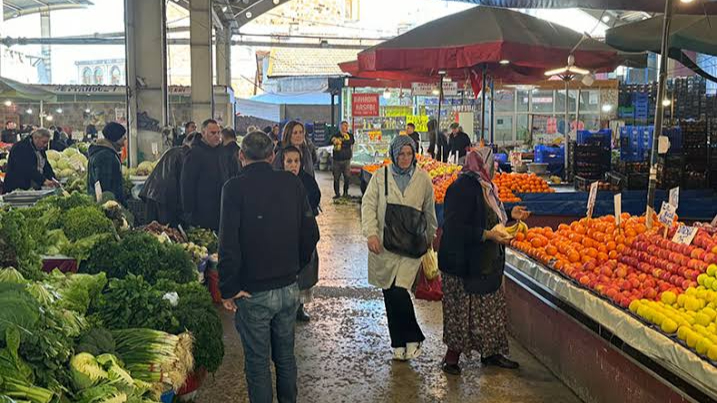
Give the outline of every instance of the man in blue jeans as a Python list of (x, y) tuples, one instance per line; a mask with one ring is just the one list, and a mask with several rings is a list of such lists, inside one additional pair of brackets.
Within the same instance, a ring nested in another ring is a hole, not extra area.
[(294, 330), (299, 298), (297, 275), (300, 269), (308, 264), (319, 238), (318, 227), (300, 179), (288, 171), (274, 171), (272, 165), (274, 144), (269, 136), (262, 132), (252, 132), (243, 139), (240, 155), (243, 169), (239, 176), (228, 181), (223, 188), (219, 240), (219, 264), (220, 286), (224, 307), (235, 313), (236, 326), (242, 340), (245, 358), (245, 369), (250, 403), (269, 403), (273, 401), (272, 379), (269, 364), (270, 357), (275, 364), (277, 395), (279, 403), (294, 403), (297, 398), (297, 367), (294, 352)]

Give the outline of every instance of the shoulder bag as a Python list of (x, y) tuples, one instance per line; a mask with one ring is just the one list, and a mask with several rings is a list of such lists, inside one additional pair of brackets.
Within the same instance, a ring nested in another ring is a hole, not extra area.
[(385, 167), (385, 194), (387, 201), (385, 217), (384, 236), (383, 245), (386, 250), (401, 256), (417, 259), (421, 258), (428, 251), (428, 242), (426, 238), (427, 223), (423, 212), (412, 207), (401, 205), (388, 203), (388, 167)]

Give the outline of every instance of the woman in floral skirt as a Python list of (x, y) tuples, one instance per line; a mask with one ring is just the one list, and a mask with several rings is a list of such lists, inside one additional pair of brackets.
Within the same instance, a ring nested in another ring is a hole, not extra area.
[[(445, 372), (456, 375), (461, 373), (459, 362), (461, 354), (474, 351), (480, 354), (482, 364), (512, 369), (518, 368), (519, 364), (508, 359), (509, 348), (507, 336), (507, 309), (502, 285), (505, 256), (504, 246), (511, 241), (504, 231), (495, 230), (496, 225), (507, 223), (507, 216), (492, 180), (495, 169), (492, 149), (485, 147), (467, 154), (465, 165), (460, 176), (448, 189), (445, 195), (443, 232), (439, 252), (439, 266), (442, 272), (443, 290), (444, 342), (448, 348), (442, 365)], [(530, 214), (521, 207), (515, 207), (511, 214), (514, 219), (526, 219)]]

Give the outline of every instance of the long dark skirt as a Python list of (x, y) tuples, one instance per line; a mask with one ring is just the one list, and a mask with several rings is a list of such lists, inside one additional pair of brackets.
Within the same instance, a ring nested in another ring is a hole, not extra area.
[(463, 279), (442, 273), (442, 282), (444, 295), (442, 300), (444, 329), (443, 340), (449, 349), (467, 354), (475, 350), (482, 358), (498, 354), (508, 355), (509, 349), (507, 334), (507, 307), (502, 286), (495, 292), (487, 295), (467, 294), (464, 288)]

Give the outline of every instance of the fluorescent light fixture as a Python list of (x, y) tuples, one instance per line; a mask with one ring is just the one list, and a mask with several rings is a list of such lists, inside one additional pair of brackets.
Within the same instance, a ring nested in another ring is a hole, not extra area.
[(602, 105), (602, 110), (604, 113), (608, 113), (612, 111), (613, 107), (611, 104), (606, 104)]
[(10, 100), (6, 100), (4, 103), (4, 105), (8, 107), (11, 106), (12, 106), (12, 102)]
[(510, 64), (510, 61), (506, 59), (502, 59), (504, 60), (500, 60), (499, 64), (503, 65), (507, 65)]
[(433, 95), (436, 96), (440, 95), (440, 93), (439, 89), (435, 88), (437, 89), (433, 89), (432, 92)]
[(58, 108), (57, 110), (56, 108), (56, 113), (61, 114), (63, 113), (63, 109), (62, 108)]
[(33, 114), (33, 110), (30, 108), (29, 107), (26, 111), (27, 114)]
[(440, 75), (445, 75), (446, 73), (446, 71), (444, 70), (439, 70), (438, 73)]
[(610, 20), (610, 16), (606, 15), (602, 17), (602, 22), (604, 23), (608, 23)]
[(53, 121), (53, 119), (54, 119), (52, 115), (47, 115), (45, 119), (48, 121)]
[(670, 106), (672, 103), (673, 102), (669, 99), (665, 99), (662, 101), (662, 105), (666, 107)]
[(85, 113), (91, 113), (91, 109), (87, 108), (86, 110), (85, 108)]
[(590, 73), (589, 70), (584, 69), (573, 66), (568, 66), (548, 71), (544, 72), (546, 76), (552, 76), (556, 75), (571, 74), (586, 75)]
[(681, 0), (682, 3), (691, 3), (695, 0)]

